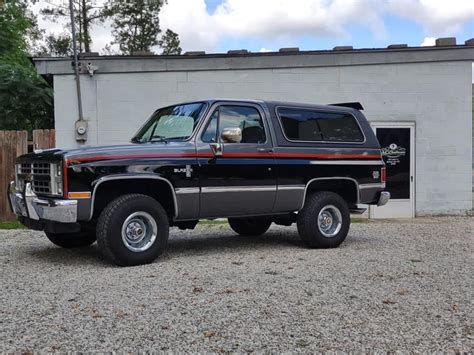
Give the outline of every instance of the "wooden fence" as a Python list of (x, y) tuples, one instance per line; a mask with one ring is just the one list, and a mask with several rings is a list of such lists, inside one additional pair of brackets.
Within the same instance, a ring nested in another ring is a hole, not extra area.
[(16, 217), (11, 213), (8, 201), (8, 185), (10, 181), (14, 179), (14, 172), (15, 158), (20, 155), (24, 154), (35, 149), (43, 149), (55, 147), (55, 130), (35, 130), (33, 133), (33, 142), (28, 142), (28, 136), (27, 131), (0, 131), (0, 221), (12, 220)]
[(33, 133), (33, 149), (44, 149), (53, 148), (56, 146), (55, 141), (55, 131), (53, 130), (49, 130), (45, 129), (43, 130), (34, 130)]

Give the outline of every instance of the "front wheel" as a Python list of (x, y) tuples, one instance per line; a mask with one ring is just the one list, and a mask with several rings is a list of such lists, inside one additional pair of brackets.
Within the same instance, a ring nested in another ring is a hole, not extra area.
[(345, 239), (348, 233), (350, 225), (350, 214), (348, 206), (345, 200), (339, 195), (335, 193), (326, 191), (314, 193), (308, 196), (303, 209), (298, 213), (297, 222), (298, 231), (303, 241), (309, 246), (315, 248), (333, 248), (339, 246)]
[(153, 261), (166, 250), (169, 233), (169, 222), (167, 214), (161, 205), (154, 199), (149, 196), (138, 194), (128, 194), (117, 198), (108, 204), (100, 215), (97, 225), (97, 239), (100, 250), (106, 257), (114, 263), (121, 266), (129, 266), (149, 263)]
[(265, 217), (248, 217), (244, 218), (228, 218), (228, 222), (232, 230), (241, 235), (246, 236), (256, 236), (264, 234), (269, 228), (272, 222), (271, 218)]

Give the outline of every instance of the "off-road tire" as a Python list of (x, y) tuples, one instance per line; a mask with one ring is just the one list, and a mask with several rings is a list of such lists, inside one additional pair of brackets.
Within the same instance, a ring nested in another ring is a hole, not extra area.
[[(340, 245), (345, 239), (348, 233), (350, 226), (350, 212), (346, 201), (339, 195), (335, 193), (327, 191), (322, 191), (313, 193), (307, 197), (303, 209), (298, 213), (297, 222), (297, 227), (300, 237), (309, 247), (316, 248), (334, 248)], [(342, 224), (338, 233), (331, 237), (325, 237), (318, 226), (318, 218), (320, 211), (329, 206), (334, 206), (340, 211)]]
[[(100, 214), (97, 225), (97, 240), (99, 248), (103, 255), (109, 260), (115, 264), (121, 266), (130, 266), (150, 263), (157, 259), (166, 249), (169, 235), (169, 220), (165, 211), (159, 202), (149, 196), (141, 194), (126, 194), (115, 199), (108, 204)], [(122, 228), (127, 218), (136, 212), (144, 212), (150, 215), (156, 223), (157, 229), (156, 238), (149, 248), (144, 251), (136, 252), (128, 249), (122, 237)]]
[(95, 232), (89, 232), (91, 231), (83, 232), (82, 231), (77, 233), (57, 233), (45, 232), (48, 239), (54, 244), (60, 247), (65, 248), (76, 248), (88, 246), (92, 244), (96, 241), (96, 237)]
[(243, 218), (228, 218), (228, 222), (232, 230), (239, 234), (243, 236), (258, 236), (264, 234), (269, 228), (272, 222), (271, 218), (265, 217), (247, 217)]

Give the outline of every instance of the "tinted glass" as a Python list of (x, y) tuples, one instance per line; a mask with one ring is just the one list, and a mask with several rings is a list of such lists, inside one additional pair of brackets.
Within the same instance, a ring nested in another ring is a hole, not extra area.
[(350, 114), (309, 110), (284, 108), (278, 108), (278, 115), (282, 124), (284, 132), (288, 139), (292, 140), (313, 141), (357, 142), (362, 142), (364, 138), (355, 118)]
[(202, 136), (202, 141), (205, 142), (217, 142), (217, 131), (216, 133), (217, 126), (218, 110), (216, 110), (213, 114), (207, 126), (207, 127)]
[(242, 138), (241, 143), (262, 143), (266, 141), (265, 132), (263, 122), (258, 110), (254, 107), (240, 106), (221, 106), (214, 113), (202, 137), (203, 142), (211, 142), (216, 140), (217, 120), (219, 116), (219, 135), (224, 129), (238, 127), (242, 130)]
[(386, 190), (391, 193), (391, 199), (410, 199), (410, 153), (411, 149), (410, 142), (410, 128), (376, 128), (376, 135), (381, 147), (382, 155), (384, 161), (386, 165)]

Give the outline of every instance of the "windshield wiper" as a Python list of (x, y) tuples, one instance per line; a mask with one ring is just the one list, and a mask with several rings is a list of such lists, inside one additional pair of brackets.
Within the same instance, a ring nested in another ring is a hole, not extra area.
[(189, 136), (177, 136), (173, 137), (169, 137), (165, 138), (169, 141), (170, 140), (184, 140), (189, 138)]
[(162, 142), (167, 143), (169, 142), (167, 138), (164, 136), (154, 136), (147, 142)]

